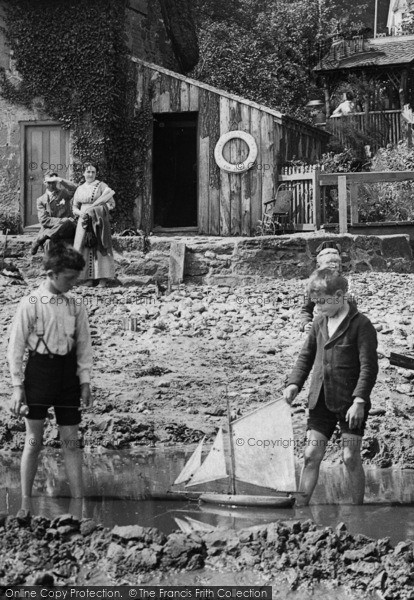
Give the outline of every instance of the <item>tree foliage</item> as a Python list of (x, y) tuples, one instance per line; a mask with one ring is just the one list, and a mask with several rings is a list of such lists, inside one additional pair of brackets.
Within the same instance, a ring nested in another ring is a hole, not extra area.
[(298, 117), (308, 118), (304, 108), (310, 97), (320, 97), (321, 93), (313, 73), (313, 68), (329, 48), (333, 34), (339, 31), (346, 35), (355, 34), (362, 25), (358, 22), (358, 16), (348, 14), (342, 3), (334, 0), (230, 0), (225, 3), (219, 0), (197, 0), (198, 27), (200, 50), (200, 60), (193, 73), (196, 78), (215, 86)]

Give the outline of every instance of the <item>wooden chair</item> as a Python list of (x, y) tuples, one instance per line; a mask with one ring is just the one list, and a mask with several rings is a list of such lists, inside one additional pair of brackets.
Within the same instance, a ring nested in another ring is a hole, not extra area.
[(278, 186), (275, 198), (264, 203), (264, 210), (262, 222), (262, 235), (267, 235), (284, 234), (287, 230), (292, 231), (295, 229), (292, 221), (292, 211), (293, 189), (281, 189), (287, 185), (283, 183)]

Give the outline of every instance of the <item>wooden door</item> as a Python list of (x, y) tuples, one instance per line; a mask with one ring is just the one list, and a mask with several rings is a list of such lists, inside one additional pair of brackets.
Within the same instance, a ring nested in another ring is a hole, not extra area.
[(43, 181), (46, 172), (52, 170), (65, 179), (70, 179), (71, 175), (69, 149), (69, 132), (58, 125), (26, 125), (24, 136), (24, 227), (38, 224), (36, 205), (36, 200), (46, 191)]

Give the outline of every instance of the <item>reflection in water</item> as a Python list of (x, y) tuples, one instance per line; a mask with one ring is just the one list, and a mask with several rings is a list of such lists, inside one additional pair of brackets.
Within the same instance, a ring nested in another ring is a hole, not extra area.
[[(60, 452), (44, 450), (41, 456), (38, 474), (35, 481), (32, 513), (45, 515), (50, 519), (69, 512), (79, 517), (90, 517), (106, 526), (137, 524), (161, 529), (167, 533), (177, 528), (174, 517), (183, 518), (187, 516), (215, 526), (240, 528), (272, 522), (278, 519), (311, 519), (323, 526), (333, 526), (343, 521), (352, 533), (362, 533), (371, 537), (390, 537), (393, 544), (405, 538), (414, 538), (414, 519), (412, 508), (406, 505), (414, 503), (414, 471), (407, 470), (366, 468), (366, 505), (358, 507), (350, 505), (349, 487), (344, 469), (341, 465), (322, 468), (319, 482), (310, 507), (297, 509), (262, 509), (221, 507), (204, 504), (148, 499), (155, 494), (162, 497), (169, 488), (191, 453), (191, 449), (179, 451), (166, 450), (111, 452), (84, 455), (85, 500), (81, 501), (71, 501)], [(16, 513), (20, 506), (20, 455), (0, 455), (0, 473), (2, 484), (0, 491), (0, 512)], [(394, 502), (405, 506), (391, 506)]]

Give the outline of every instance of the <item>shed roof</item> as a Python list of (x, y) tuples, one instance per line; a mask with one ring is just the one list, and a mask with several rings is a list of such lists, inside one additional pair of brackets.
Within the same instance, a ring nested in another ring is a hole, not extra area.
[(405, 36), (382, 37), (371, 39), (365, 41), (363, 51), (350, 53), (345, 51), (345, 55), (340, 58), (331, 51), (322, 59), (315, 69), (318, 72), (365, 67), (374, 67), (405, 66), (411, 64), (414, 60), (414, 35), (407, 35)]
[(325, 134), (329, 137), (328, 133), (307, 123), (298, 120), (276, 110), (228, 92), (205, 83), (185, 76), (160, 66), (135, 57), (131, 57), (131, 60), (136, 63), (144, 66), (152, 70), (160, 72), (174, 78), (185, 82), (189, 84), (227, 98), (257, 109), (271, 115), (281, 124), (284, 119), (312, 130), (320, 136)]

